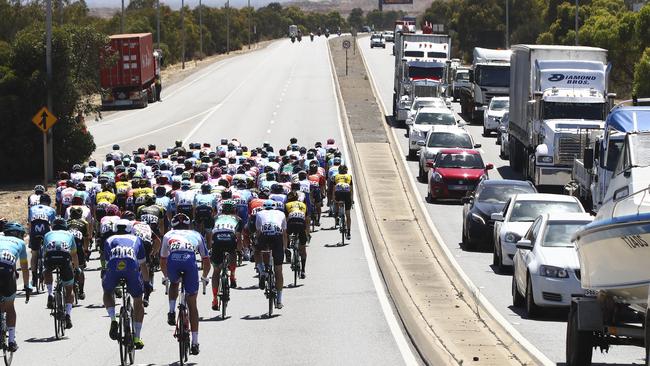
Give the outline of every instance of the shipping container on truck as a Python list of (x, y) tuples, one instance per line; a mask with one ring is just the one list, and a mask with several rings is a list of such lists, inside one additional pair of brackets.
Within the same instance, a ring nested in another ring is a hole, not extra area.
[(156, 75), (160, 75), (160, 67), (161, 51), (153, 49), (152, 33), (141, 33), (139, 34), (122, 34), (110, 36), (109, 48), (101, 53), (102, 66), (100, 72), (100, 86), (108, 91), (102, 97), (102, 107), (106, 108), (134, 106), (145, 108), (149, 102), (155, 102), (155, 81)]

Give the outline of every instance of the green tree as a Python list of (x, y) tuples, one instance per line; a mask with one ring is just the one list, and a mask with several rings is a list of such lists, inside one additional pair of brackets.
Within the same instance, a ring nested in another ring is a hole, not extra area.
[(349, 26), (357, 30), (361, 30), (364, 24), (363, 10), (360, 8), (355, 8), (353, 9), (352, 9), (347, 19)]
[(646, 48), (641, 58), (635, 67), (634, 77), (633, 88), (634, 93), (639, 97), (650, 97), (650, 83), (648, 82), (650, 79), (650, 47)]

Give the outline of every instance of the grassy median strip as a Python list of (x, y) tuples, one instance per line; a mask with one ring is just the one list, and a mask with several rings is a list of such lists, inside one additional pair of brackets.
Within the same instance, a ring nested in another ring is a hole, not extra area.
[(409, 185), (391, 146), (386, 130), (385, 121), (371, 88), (359, 51), (348, 50), (348, 75), (345, 74), (345, 51), (341, 46), (346, 37), (330, 39), (330, 49), (342, 99), (342, 118), (355, 171), (359, 199), (377, 261), (393, 301), (408, 334), (425, 362), (432, 365), (473, 363), (487, 365), (533, 364), (530, 358), (509, 335), (501, 330), (493, 331), (470, 307), (463, 295), (463, 290), (458, 281), (454, 281), (447, 263), (433, 247), (439, 245), (421, 224), (426, 225), (419, 217), (422, 213), (412, 205)]

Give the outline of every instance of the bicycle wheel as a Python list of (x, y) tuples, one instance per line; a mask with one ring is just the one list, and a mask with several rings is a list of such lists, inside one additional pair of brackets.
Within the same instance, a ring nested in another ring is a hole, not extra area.
[(221, 277), (221, 294), (222, 292), (221, 301), (222, 320), (226, 318), (227, 311), (227, 307), (229, 300), (229, 286), (227, 274), (223, 274)]
[(275, 293), (274, 274), (272, 270), (268, 272), (267, 280), (268, 292), (268, 317), (271, 318), (273, 314), (274, 304), (276, 295)]
[(127, 334), (125, 330), (126, 326), (125, 325), (128, 320), (124, 306), (120, 311), (120, 315), (118, 319), (118, 327), (119, 331), (118, 336), (118, 340), (117, 338), (119, 348), (120, 356), (120, 361), (122, 366), (127, 366), (127, 355), (128, 351), (127, 346), (128, 342), (127, 338)]
[(6, 366), (10, 366), (13, 360), (13, 352), (8, 351), (7, 346), (7, 345), (3, 343), (3, 354), (4, 362)]
[(127, 299), (127, 317), (128, 321), (127, 323), (129, 328), (128, 335), (128, 351), (129, 365), (132, 365), (134, 363), (135, 353), (135, 343), (134, 345), (135, 337), (135, 327), (133, 313), (133, 308), (131, 303), (131, 299), (129, 296)]
[(179, 352), (179, 360), (181, 366), (187, 361), (187, 353), (188, 353), (186, 340), (187, 336), (187, 324), (185, 324), (186, 320), (185, 309), (181, 308), (179, 312), (178, 323), (178, 332)]
[(7, 329), (5, 320), (3, 312), (2, 319), (2, 324), (0, 338), (0, 346), (2, 347), (3, 355), (4, 362), (6, 366), (10, 366), (12, 362), (13, 358), (13, 352), (8, 351), (8, 340)]
[(61, 337), (65, 336), (66, 321), (65, 318), (65, 305), (62, 285), (57, 293), (57, 299), (56, 304), (57, 302), (58, 324), (60, 329), (59, 329), (61, 336)]
[(346, 225), (345, 216), (343, 215), (342, 214), (340, 218), (341, 224), (340, 228), (341, 236), (341, 245), (345, 245), (345, 236), (347, 228)]
[(299, 251), (294, 247), (293, 251), (292, 264), (292, 268), (294, 275), (294, 287), (298, 286), (297, 285), (298, 274), (300, 269), (300, 264)]

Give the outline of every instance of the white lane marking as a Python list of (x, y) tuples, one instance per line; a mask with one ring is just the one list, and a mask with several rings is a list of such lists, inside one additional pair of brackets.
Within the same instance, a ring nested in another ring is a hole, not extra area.
[[(466, 286), (475, 298), (496, 321), (523, 347), (532, 355), (545, 366), (553, 366), (555, 364), (511, 325), (505, 318), (480, 291), (467, 275), (455, 258), (443, 239), (432, 220), (423, 200), (421, 199), (416, 199), (417, 203), (424, 214), (427, 223), (448, 259)], [(362, 50), (360, 53), (366, 67), (373, 90), (378, 103), (381, 107), (384, 115), (388, 115), (386, 107), (382, 99), (378, 97), (379, 91), (376, 84), (371, 70), (366, 61)], [(418, 198), (420, 194), (413, 175), (404, 155), (399, 153), (401, 162), (405, 168), (408, 176), (408, 180), (414, 193)], [(395, 142), (400, 142), (395, 129), (390, 127)]]
[(209, 113), (199, 121), (199, 123), (194, 127), (183, 141), (183, 145), (187, 144), (187, 143), (190, 138), (205, 122), (206, 121), (224, 104), (225, 100), (224, 100), (211, 109)]
[(113, 145), (114, 144), (118, 144), (131, 141), (146, 136), (168, 129), (187, 122), (193, 119), (209, 112), (216, 107), (213, 107), (209, 109), (189, 117), (184, 119), (154, 130), (149, 132), (143, 133), (136, 136), (120, 140), (107, 144), (97, 147), (99, 149), (105, 148)]
[[(416, 358), (404, 335), (390, 304), (383, 282), (380, 276), (374, 256), (370, 246), (368, 237), (365, 229), (367, 226), (359, 208), (355, 210), (356, 219), (359, 224), (359, 230), (364, 251), (365, 259), (368, 264), (370, 275), (383, 313), (395, 342), (406, 365), (418, 365)], [(328, 42), (327, 46), (330, 59), (330, 72), (332, 79), (332, 88), (336, 106), (339, 131), (342, 141), (345, 156), (350, 157), (345, 133), (343, 129), (343, 123), (341, 119), (341, 108), (340, 108), (334, 72), (331, 63), (331, 53)], [(356, 202), (361, 202), (358, 198), (358, 194), (355, 190), (354, 194)], [(354, 171), (351, 161), (349, 160), (350, 170)]]

